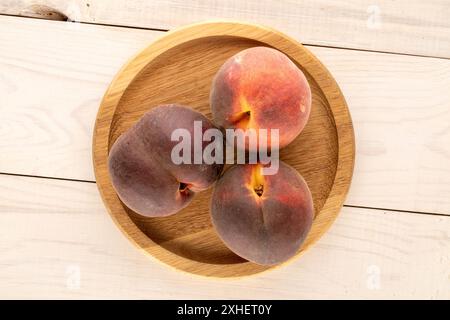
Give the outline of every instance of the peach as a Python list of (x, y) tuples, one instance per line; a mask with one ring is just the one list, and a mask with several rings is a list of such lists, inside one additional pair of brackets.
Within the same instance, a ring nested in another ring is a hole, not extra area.
[[(194, 121), (201, 121), (203, 131), (214, 127), (212, 123), (203, 115), (187, 107), (173, 104), (155, 107), (148, 112), (133, 126), (117, 139), (110, 151), (108, 163), (112, 184), (122, 202), (131, 209), (142, 215), (152, 217), (170, 215), (187, 206), (196, 192), (206, 189), (214, 183), (219, 176), (223, 168), (223, 164), (187, 163), (176, 164), (172, 161), (171, 154), (174, 147), (178, 142), (171, 139), (172, 133), (177, 129), (183, 129), (190, 133), (193, 141)], [(203, 151), (207, 142), (202, 142), (201, 147)]]
[(261, 165), (236, 165), (228, 169), (216, 183), (211, 203), (211, 215), (213, 224), (218, 234), (225, 244), (236, 254), (248, 260), (261, 265), (274, 265), (285, 261), (297, 253), (311, 228), (314, 215), (313, 202), (309, 189), (305, 181), (295, 169), (280, 161), (279, 171), (274, 175), (261, 175)]
[[(279, 51), (268, 47), (253, 47), (242, 51), (229, 58), (218, 71), (214, 78), (210, 94), (210, 103), (215, 123), (224, 128), (239, 128), (245, 130), (249, 128), (258, 129), (279, 129), (279, 148), (286, 146), (295, 139), (305, 126), (311, 110), (311, 91), (307, 79), (303, 73), (286, 55)], [(268, 149), (273, 146), (269, 138)]]

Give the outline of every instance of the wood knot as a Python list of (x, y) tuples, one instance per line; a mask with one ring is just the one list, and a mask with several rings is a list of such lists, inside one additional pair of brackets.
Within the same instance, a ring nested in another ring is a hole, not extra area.
[(68, 16), (61, 12), (48, 6), (44, 5), (39, 5), (35, 4), (21, 11), (20, 15), (43, 19), (59, 21), (66, 21), (68, 20)]

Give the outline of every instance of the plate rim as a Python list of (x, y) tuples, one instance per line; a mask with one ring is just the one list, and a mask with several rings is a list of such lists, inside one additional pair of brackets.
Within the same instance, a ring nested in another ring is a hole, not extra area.
[[(165, 33), (126, 62), (115, 75), (104, 95), (98, 110), (93, 133), (92, 146), (93, 165), (98, 189), (105, 207), (115, 223), (122, 232), (139, 250), (171, 267), (192, 274), (222, 278), (237, 278), (256, 274), (279, 267), (291, 262), (300, 256), (316, 242), (331, 226), (339, 214), (351, 184), (355, 159), (355, 142), (353, 125), (346, 101), (336, 81), (326, 67), (312, 53), (296, 40), (272, 28), (254, 24), (231, 21), (210, 21), (191, 24)], [(260, 266), (250, 262), (238, 264), (210, 264), (189, 259), (178, 255), (160, 246), (139, 229), (127, 214), (114, 212), (111, 202), (120, 202), (109, 179), (107, 166), (108, 150), (112, 122), (116, 108), (126, 89), (149, 63), (167, 50), (191, 41), (207, 37), (217, 37), (220, 36), (230, 36), (250, 39), (279, 50), (304, 67), (319, 86), (328, 102), (335, 125), (338, 146), (336, 171), (332, 187), (320, 213), (316, 216), (309, 234), (300, 251), (293, 257), (284, 263), (274, 266)]]

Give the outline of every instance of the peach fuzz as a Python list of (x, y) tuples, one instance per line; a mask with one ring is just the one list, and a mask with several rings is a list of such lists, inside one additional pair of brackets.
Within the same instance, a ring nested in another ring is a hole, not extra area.
[[(286, 146), (295, 139), (305, 126), (309, 117), (311, 108), (311, 91), (307, 79), (303, 73), (286, 55), (279, 51), (268, 47), (253, 47), (242, 51), (229, 58), (222, 66), (214, 77), (210, 95), (210, 103), (215, 123), (222, 128), (250, 129), (279, 129), (279, 148)], [(269, 138), (269, 148), (271, 143)]]
[[(133, 126), (118, 138), (110, 150), (108, 162), (110, 175), (112, 184), (122, 202), (131, 209), (144, 216), (154, 217), (171, 215), (187, 206), (196, 192), (209, 188), (219, 176), (223, 168), (223, 164), (174, 164), (171, 158), (171, 153), (174, 147), (178, 142), (171, 140), (171, 134), (176, 129), (185, 129), (191, 133), (193, 138), (194, 121), (201, 121), (203, 130), (214, 128), (213, 124), (202, 114), (184, 106), (172, 104), (155, 107), (148, 112)], [(209, 143), (203, 142), (202, 149)]]
[(261, 165), (235, 165), (226, 171), (216, 184), (211, 203), (211, 215), (213, 224), (223, 242), (236, 254), (248, 260), (261, 265), (272, 265), (282, 263), (296, 254), (304, 241), (311, 227), (314, 215), (313, 202), (310, 191), (305, 181), (295, 169), (280, 161), (279, 171), (274, 175), (261, 175)]

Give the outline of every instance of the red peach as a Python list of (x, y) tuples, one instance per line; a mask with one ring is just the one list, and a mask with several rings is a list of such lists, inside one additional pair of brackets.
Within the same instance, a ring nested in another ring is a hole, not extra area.
[(309, 117), (311, 106), (311, 91), (307, 79), (301, 70), (286, 55), (279, 51), (268, 47), (254, 47), (242, 51), (229, 58), (218, 71), (214, 78), (210, 94), (210, 100), (214, 121), (220, 126), (225, 128), (256, 129), (279, 129), (279, 148), (286, 146), (295, 139), (305, 126)]

